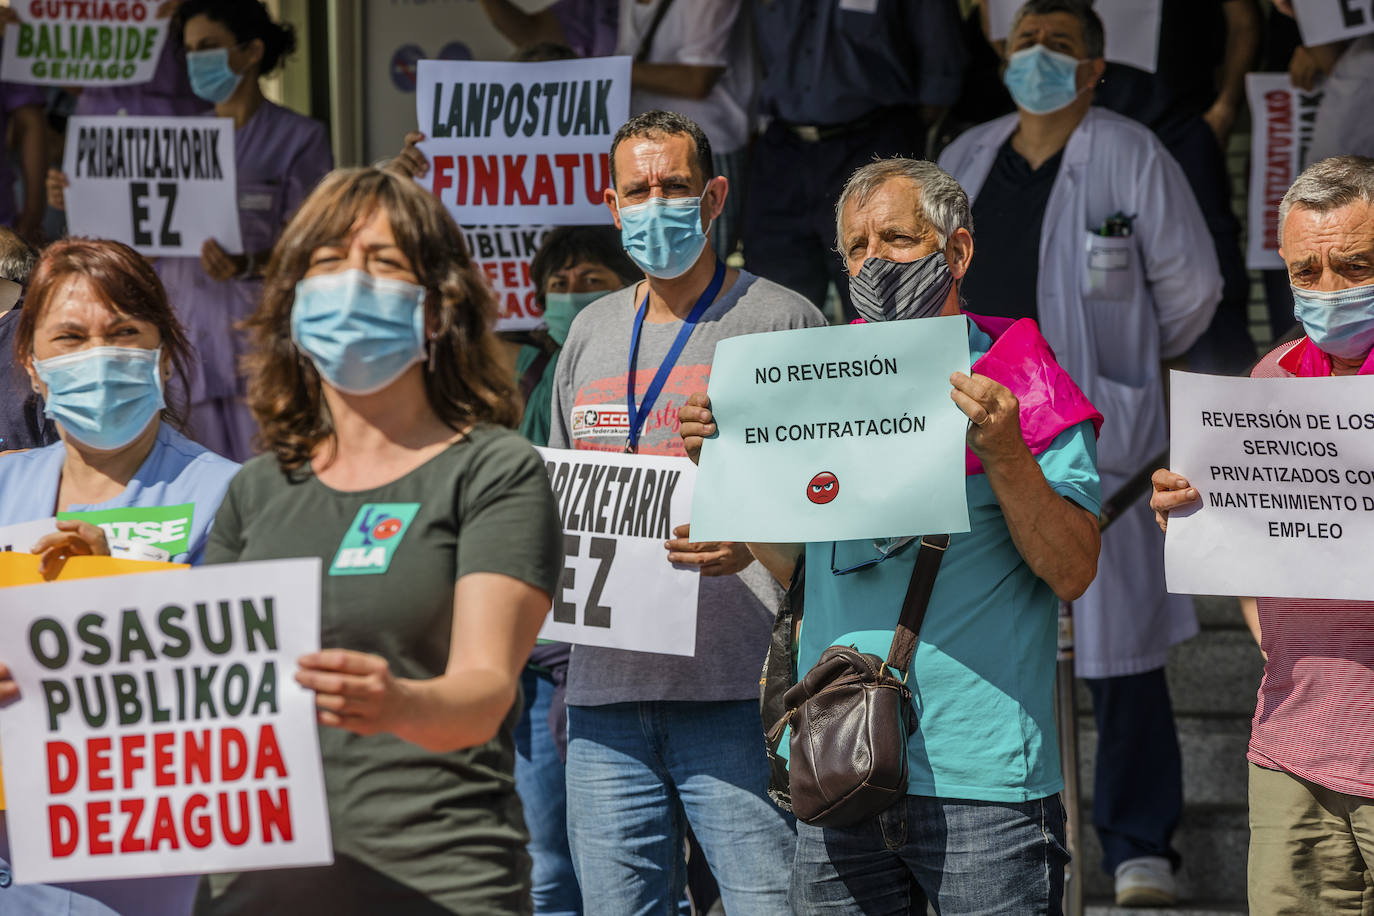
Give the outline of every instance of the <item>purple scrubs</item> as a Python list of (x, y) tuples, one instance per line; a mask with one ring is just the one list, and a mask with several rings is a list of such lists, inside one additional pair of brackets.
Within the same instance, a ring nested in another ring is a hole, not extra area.
[[(0, 82), (0, 141), (8, 135), (9, 119), (13, 112), (27, 105), (45, 106), (46, 97), (44, 88), (40, 86)], [(0, 193), (0, 225), (12, 227), (18, 214), (18, 178), (11, 164), (11, 158), (0, 143), (0, 189), (8, 189), (8, 193)]]
[(618, 30), (618, 5), (616, 0), (559, 0), (550, 7), (564, 33), (567, 45), (583, 57), (596, 57), (613, 55), (616, 51)]
[(78, 116), (107, 116), (120, 115), (143, 116), (190, 116), (206, 113), (212, 106), (192, 93), (187, 75), (182, 46), (176, 36), (170, 34), (164, 44), (152, 79), (145, 83), (105, 88), (87, 87), (79, 94), (74, 114)]
[[(254, 312), (263, 288), (261, 279), (214, 280), (204, 272), (199, 258), (162, 258), (155, 264), (196, 354), (190, 390), (192, 438), (216, 453), (242, 462), (253, 455), (252, 439), (258, 429), (243, 399), (247, 385), (235, 367), (248, 346), (247, 338), (234, 327)], [(267, 101), (235, 133), (235, 146), (240, 223), (245, 252), (261, 253), (271, 249), (288, 219), (322, 177), (334, 168), (328, 134), (323, 124)]]

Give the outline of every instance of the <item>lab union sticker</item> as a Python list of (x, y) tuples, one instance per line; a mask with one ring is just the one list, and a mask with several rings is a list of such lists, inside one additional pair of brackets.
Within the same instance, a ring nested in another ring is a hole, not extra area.
[(381, 504), (368, 503), (363, 505), (344, 535), (337, 553), (329, 570), (329, 575), (353, 575), (382, 574), (387, 572), (393, 556), (420, 507), (421, 503), (403, 503)]

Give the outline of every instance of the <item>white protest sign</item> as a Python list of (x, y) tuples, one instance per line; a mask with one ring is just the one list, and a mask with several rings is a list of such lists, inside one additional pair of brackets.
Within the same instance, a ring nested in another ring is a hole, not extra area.
[(535, 300), (537, 290), (529, 271), (535, 254), (553, 226), (475, 226), (462, 228), (474, 263), (482, 272), (498, 297), (499, 313), (495, 327), (497, 331), (527, 330), (544, 326), (543, 309)]
[(204, 241), (213, 238), (227, 253), (242, 253), (236, 181), (233, 119), (201, 117), (74, 117), (69, 120), (63, 170), (69, 182), (65, 195), (70, 234), (118, 240), (149, 256), (179, 256), (199, 258)]
[(90, 87), (105, 87), (145, 83), (152, 79), (167, 35), (169, 19), (155, 16), (160, 0), (16, 0), (8, 4), (18, 16), (20, 23), (5, 30), (3, 56), (0, 60), (0, 80), (15, 83)]
[(419, 128), (428, 138), (418, 146), (432, 166), (418, 181), (442, 201), (460, 225), (606, 224), (608, 218), (603, 195), (610, 183), (609, 150), (615, 131), (628, 119), (631, 57), (613, 57), (538, 63), (421, 60), (417, 66), (416, 109)]
[(1346, 40), (1374, 32), (1374, 0), (1293, 0), (1293, 5), (1304, 46), (1321, 45)]
[(550, 614), (539, 637), (569, 643), (665, 654), (693, 656), (695, 647), (699, 570), (669, 565), (664, 542), (672, 538), (672, 528), (689, 521), (696, 469), (687, 458), (649, 456), (595, 451), (540, 448), (557, 499), (564, 532), (565, 565)]
[[(1105, 36), (1105, 60), (1131, 66), (1153, 73), (1157, 68), (1162, 0), (1108, 0), (1093, 5), (1102, 22)], [(988, 5), (990, 40), (997, 41), (1007, 40), (1015, 13), (1024, 5), (1025, 0), (984, 0)]]
[(1248, 379), (1171, 372), (1171, 468), (1184, 476), (1201, 495), (1202, 507), (1189, 514), (1170, 514), (1165, 552), (1167, 587), (1174, 593), (1374, 600), (1374, 565), (1369, 562), (1369, 545), (1374, 542), (1374, 378)]
[(38, 520), (0, 527), (0, 552), (12, 552), (27, 553), (36, 541), (42, 537), (57, 531), (56, 518), (46, 518)]
[(25, 883), (109, 879), (329, 864), (332, 852), (313, 695), (292, 679), (298, 655), (319, 649), (319, 560), (303, 559), (218, 566), (0, 589), (0, 647), (22, 697), (0, 711), (8, 824), (16, 880)]
[(708, 389), (718, 433), (703, 444), (692, 516), (692, 539), (714, 541), (809, 542), (969, 531), (965, 478), (965, 438), (969, 419), (950, 398), (950, 375), (969, 370), (968, 320), (961, 315), (871, 324), (778, 331), (725, 339), (716, 345)]
[(1322, 96), (1321, 91), (1309, 92), (1292, 87), (1288, 74), (1251, 73), (1245, 78), (1252, 123), (1252, 135), (1248, 213), (1247, 266), (1252, 269), (1282, 269), (1284, 265), (1278, 253), (1278, 212), (1283, 196), (1306, 164), (1317, 112)]

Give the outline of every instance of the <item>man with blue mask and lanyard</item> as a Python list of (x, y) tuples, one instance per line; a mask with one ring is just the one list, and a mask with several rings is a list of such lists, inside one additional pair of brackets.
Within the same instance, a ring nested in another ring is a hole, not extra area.
[[(689, 823), (721, 888), (726, 912), (764, 916), (789, 914), (786, 895), (795, 839), (790, 823), (767, 797), (768, 767), (758, 716), (758, 673), (781, 592), (742, 544), (691, 543), (687, 519), (679, 519), (662, 563), (695, 565), (702, 571), (695, 656), (683, 657), (579, 646), (573, 650), (567, 684), (568, 722), (567, 797), (569, 839), (586, 912), (607, 916), (670, 911), (684, 893), (683, 835)], [(591, 303), (572, 324), (558, 361), (551, 410), (550, 447), (683, 456), (677, 412), (690, 393), (706, 387), (716, 342), (736, 335), (823, 325), (821, 313), (795, 293), (719, 261), (706, 237), (729, 192), (727, 179), (712, 176), (709, 139), (694, 122), (673, 112), (651, 111), (633, 118), (618, 131), (611, 148), (611, 187), (604, 194), (626, 252), (647, 275), (645, 281)]]
[[(1370, 710), (1374, 702), (1374, 603), (1363, 601), (1260, 597), (1245, 599), (1247, 621), (1267, 657), (1249, 743), (1249, 912), (1258, 916), (1285, 913), (1361, 914), (1368, 911), (1368, 889), (1374, 881), (1374, 747)], [(1257, 378), (1312, 378), (1374, 374), (1374, 158), (1341, 155), (1312, 164), (1298, 177), (1281, 202), (1278, 224), (1280, 253), (1286, 265), (1303, 338), (1278, 345), (1250, 373)], [(1163, 529), (1171, 512), (1208, 512), (1198, 492), (1184, 477), (1163, 467), (1155, 472), (1152, 506)], [(1357, 404), (1332, 404), (1332, 410), (1353, 411)], [(1295, 581), (1302, 582), (1302, 571), (1294, 568)]]
[[(1181, 169), (1149, 128), (1091, 104), (1105, 68), (1103, 23), (1085, 0), (1031, 0), (1018, 9), (1009, 32), (1004, 80), (1019, 111), (967, 131), (945, 150), (939, 162), (969, 191), (981, 255), (964, 282), (967, 297), (987, 314), (1035, 319), (1066, 369), (1106, 418), (1098, 454), (1103, 494), (1112, 495), (1165, 448), (1167, 439), (1161, 361), (1183, 355), (1210, 325), (1224, 285), (1206, 222)], [(1126, 511), (1104, 535), (1098, 578), (1073, 607), (1077, 672), (1092, 693), (1099, 740), (1093, 791), (1093, 822), (1104, 851), (1103, 868), (1114, 877), (1118, 905), (1172, 904), (1177, 894), (1173, 872), (1180, 861), (1170, 842), (1182, 811), (1181, 756), (1164, 669), (1170, 646), (1194, 635), (1199, 628), (1190, 598), (1167, 594), (1163, 577), (1162, 537), (1143, 501)]]

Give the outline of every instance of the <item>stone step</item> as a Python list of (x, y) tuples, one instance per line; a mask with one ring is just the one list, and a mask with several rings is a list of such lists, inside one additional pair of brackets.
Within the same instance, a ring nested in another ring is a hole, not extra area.
[[(1263, 659), (1248, 630), (1243, 629), (1208, 629), (1170, 649), (1167, 670), (1171, 696), (1176, 717), (1200, 716), (1211, 717), (1223, 716), (1250, 718), (1253, 714), (1257, 692), (1263, 669)], [(1079, 711), (1091, 712), (1091, 698), (1085, 686), (1080, 683), (1076, 691)]]
[[(1220, 905), (1232, 907), (1242, 906), (1246, 898), (1246, 862), (1248, 846), (1247, 818), (1243, 811), (1220, 811), (1189, 807), (1185, 812), (1173, 843), (1184, 859), (1178, 875), (1180, 901), (1190, 907)], [(1091, 825), (1091, 812), (1085, 809), (1080, 862), (1084, 864), (1085, 890), (1088, 899), (1114, 900), (1114, 879), (1102, 871), (1100, 846)]]
[(1194, 596), (1194, 605), (1200, 625), (1203, 629), (1245, 629), (1246, 627), (1238, 600), (1234, 597), (1212, 596)]
[[(1230, 719), (1181, 717), (1176, 721), (1183, 761), (1184, 807), (1197, 805), (1244, 810), (1247, 803), (1247, 771), (1246, 754), (1250, 725), (1249, 717)], [(1091, 718), (1080, 716), (1078, 737), (1080, 782), (1084, 805), (1090, 807), (1093, 794), (1093, 780), (1097, 746), (1097, 734)]]

